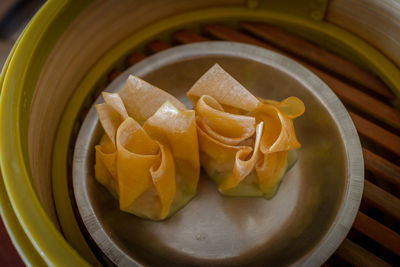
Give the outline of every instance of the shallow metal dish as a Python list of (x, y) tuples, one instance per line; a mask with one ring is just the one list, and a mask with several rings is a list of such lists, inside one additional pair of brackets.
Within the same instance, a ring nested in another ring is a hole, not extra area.
[[(254, 94), (261, 97), (280, 100), (289, 96), (296, 96), (303, 100), (306, 106), (306, 113), (295, 121), (296, 134), (303, 147), (298, 150), (298, 160), (294, 167), (286, 174), (276, 196), (270, 200), (259, 198), (230, 198), (219, 195), (214, 184), (203, 175), (199, 184), (197, 196), (185, 207), (163, 223), (148, 221), (120, 211), (117, 202), (94, 178), (94, 146), (99, 140), (102, 132), (94, 106), (89, 112), (82, 126), (76, 143), (73, 164), (73, 183), (75, 196), (80, 215), (90, 235), (103, 252), (117, 265), (232, 265), (269, 265), (274, 266), (291, 264), (306, 266), (316, 266), (322, 264), (342, 242), (351, 226), (358, 209), (362, 193), (364, 174), (362, 153), (357, 133), (351, 120), (343, 105), (327, 86), (308, 70), (288, 58), (267, 50), (250, 45), (228, 42), (206, 42), (176, 47), (149, 57), (126, 71), (108, 86), (107, 91), (117, 92), (131, 73), (171, 93), (190, 106), (185, 93), (198, 78), (214, 64), (218, 63)], [(103, 102), (100, 97), (95, 103)]]

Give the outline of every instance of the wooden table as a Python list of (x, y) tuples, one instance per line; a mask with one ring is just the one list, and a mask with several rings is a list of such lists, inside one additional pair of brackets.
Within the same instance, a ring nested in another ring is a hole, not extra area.
[(17, 267), (20, 266), (24, 266), (24, 264), (13, 245), (3, 223), (1, 219), (0, 220), (0, 266), (4, 267), (9, 266)]

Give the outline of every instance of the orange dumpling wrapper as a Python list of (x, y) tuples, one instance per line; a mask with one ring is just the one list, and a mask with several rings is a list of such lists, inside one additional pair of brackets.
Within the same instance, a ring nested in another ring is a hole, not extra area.
[(121, 90), (117, 93), (103, 93), (104, 103), (96, 105), (99, 118), (105, 132), (99, 144), (95, 147), (96, 153), (95, 174), (97, 181), (104, 185), (113, 195), (119, 199), (120, 210), (145, 218), (153, 220), (161, 220), (167, 218), (188, 203), (196, 193), (200, 170), (197, 130), (195, 112), (187, 109), (180, 101), (166, 92), (134, 76), (130, 76)]
[(289, 97), (280, 102), (260, 99), (253, 95), (237, 81), (216, 63), (193, 86), (187, 93), (188, 97), (195, 109), (198, 134), (201, 165), (209, 176), (215, 181), (220, 192), (225, 195), (234, 196), (262, 196), (268, 199), (274, 195), (286, 170), (294, 161), (293, 150), (301, 146), (296, 137), (293, 120), (304, 113), (305, 107), (302, 101), (296, 97)]

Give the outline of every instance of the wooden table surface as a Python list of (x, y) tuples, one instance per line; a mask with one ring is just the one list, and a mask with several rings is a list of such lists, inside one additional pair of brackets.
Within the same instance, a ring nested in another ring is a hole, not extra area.
[(0, 266), (4, 267), (9, 266), (17, 267), (20, 266), (24, 266), (23, 262), (19, 256), (11, 241), (9, 236), (1, 219), (0, 220)]

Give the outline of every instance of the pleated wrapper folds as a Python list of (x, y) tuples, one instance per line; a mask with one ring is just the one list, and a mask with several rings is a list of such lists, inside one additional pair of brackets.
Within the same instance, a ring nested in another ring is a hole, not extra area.
[(268, 199), (274, 195), (290, 161), (287, 153), (301, 146), (296, 137), (293, 123), (293, 119), (303, 114), (305, 110), (303, 102), (296, 97), (289, 97), (280, 102), (256, 98), (244, 87), (217, 64), (214, 64), (193, 86), (187, 93), (188, 97), (195, 109), (198, 134), (201, 165), (209, 176), (215, 181), (220, 192), (225, 195), (234, 196), (262, 196)]
[(189, 110), (176, 98), (164, 91), (134, 76), (130, 76), (121, 90), (117, 93), (103, 93), (104, 103), (95, 106), (105, 133), (96, 148), (95, 176), (119, 201), (120, 210), (148, 219), (159, 220), (167, 218), (190, 201), (196, 193), (201, 165), (210, 178), (216, 182), (220, 193), (230, 196), (261, 196), (268, 199), (274, 196), (284, 174), (293, 160), (292, 151), (301, 146), (296, 137), (293, 120), (303, 114), (305, 110), (303, 102), (295, 97), (289, 97), (280, 102), (261, 99), (254, 96), (216, 63), (193, 86), (187, 93), (189, 99), (194, 106), (194, 110)]
[(99, 118), (105, 132), (99, 143), (95, 148), (96, 152), (95, 175), (97, 180), (107, 188), (113, 195), (119, 199), (120, 210), (145, 218), (153, 220), (161, 220), (167, 218), (190, 201), (196, 193), (200, 171), (198, 141), (195, 114), (194, 110), (189, 110), (176, 98), (164, 91), (134, 76), (130, 76), (121, 90), (117, 93), (103, 93), (104, 103), (96, 105)]

